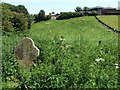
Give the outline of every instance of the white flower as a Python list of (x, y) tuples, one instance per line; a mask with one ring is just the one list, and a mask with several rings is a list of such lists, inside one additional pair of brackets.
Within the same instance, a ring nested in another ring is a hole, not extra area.
[(97, 62), (104, 61), (106, 61), (104, 59), (100, 58), (94, 60)]
[(117, 69), (120, 67), (116, 66), (116, 70)]
[(60, 38), (60, 41), (65, 41), (65, 39), (64, 38)]
[(55, 43), (54, 39), (53, 42)]
[(115, 65), (116, 66), (118, 66), (117, 62)]
[(117, 63), (115, 65), (117, 70), (119, 67)]

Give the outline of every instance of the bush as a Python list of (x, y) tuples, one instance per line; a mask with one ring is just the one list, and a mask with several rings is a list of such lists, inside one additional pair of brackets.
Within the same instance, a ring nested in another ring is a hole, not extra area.
[(60, 20), (61, 20), (73, 18), (82, 16), (84, 15), (79, 12), (61, 12), (59, 16), (55, 19)]
[(52, 17), (49, 15), (45, 15), (45, 11), (44, 10), (40, 10), (40, 11), (37, 15), (36, 14), (34, 19), (35, 23), (42, 21), (45, 21), (50, 19)]
[(98, 11), (92, 11), (92, 15), (98, 15)]
[(25, 15), (20, 13), (12, 12), (12, 15), (13, 17), (11, 21), (13, 23), (13, 27), (14, 27), (16, 31), (22, 31), (27, 29), (28, 27), (28, 19)]
[(20, 31), (25, 31), (26, 29), (30, 29), (31, 25), (30, 17), (28, 12), (26, 8), (22, 5), (16, 6), (10, 4), (4, 3), (3, 4), (3, 8), (2, 15), (3, 13), (2, 22), (3, 29), (2, 27), (3, 33), (13, 32)]

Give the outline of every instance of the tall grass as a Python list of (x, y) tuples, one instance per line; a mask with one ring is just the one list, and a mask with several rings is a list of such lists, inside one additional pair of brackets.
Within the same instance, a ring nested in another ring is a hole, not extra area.
[[(118, 52), (117, 47), (118, 45), (117, 34), (113, 33), (96, 21), (94, 17), (80, 17), (82, 18), (77, 18), (73, 19), (58, 21), (49, 21), (37, 23), (32, 26), (31, 30), (23, 35), (21, 35), (3, 36), (3, 58), (2, 56), (3, 62), (3, 81), (6, 82), (11, 81), (17, 83), (17, 88), (29, 88), (27, 89), (34, 88), (45, 88), (43, 89), (58, 88), (66, 89), (75, 88), (115, 88), (119, 87), (117, 79), (118, 79), (118, 70), (117, 66), (118, 62), (117, 57)], [(34, 40), (35, 44), (39, 49), (40, 50), (40, 54), (35, 61), (35, 63), (31, 69), (30, 70), (30, 71), (25, 69), (20, 66), (18, 62), (14, 56), (14, 48), (20, 41), (24, 36), (28, 36), (32, 38)]]

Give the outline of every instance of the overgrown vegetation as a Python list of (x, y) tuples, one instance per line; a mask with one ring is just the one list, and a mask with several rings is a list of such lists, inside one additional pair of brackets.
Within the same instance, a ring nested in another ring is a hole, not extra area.
[(10, 4), (4, 3), (2, 3), (2, 9), (3, 7), (2, 14), (3, 14), (2, 21), (2, 25), (3, 29), (2, 27), (3, 33), (4, 34), (7, 32), (13, 32), (11, 33), (19, 31), (24, 31), (28, 29), (30, 29), (31, 25), (31, 21), (30, 16), (26, 8), (22, 5), (15, 6)]
[[(3, 46), (2, 52), (3, 54), (2, 59), (3, 67), (2, 72), (3, 78), (3, 88), (7, 88), (28, 89), (28, 90), (32, 88), (37, 89), (37, 88), (46, 89), (51, 89), (55, 88), (64, 89), (70, 89), (77, 88), (75, 89), (84, 88), (120, 88), (120, 85), (118, 85), (118, 62), (117, 58), (118, 52), (118, 38), (117, 34), (110, 31), (105, 27), (104, 27), (93, 17), (79, 17), (81, 18), (76, 18), (72, 19), (56, 21), (43, 21), (39, 23), (34, 23), (29, 32), (23, 34), (7, 36), (5, 35), (2, 36), (3, 40), (2, 46)], [(35, 60), (35, 64), (33, 66), (30, 71), (21, 67), (18, 62), (14, 56), (14, 48), (21, 40), (24, 36), (26, 36), (31, 37), (34, 41), (36, 46), (40, 49), (40, 53), (39, 57)], [(13, 83), (12, 85), (10, 84)]]
[(45, 15), (45, 11), (44, 10), (40, 10), (40, 11), (37, 15), (36, 14), (34, 19), (35, 23), (42, 21), (50, 20), (51, 18), (51, 16), (49, 15)]

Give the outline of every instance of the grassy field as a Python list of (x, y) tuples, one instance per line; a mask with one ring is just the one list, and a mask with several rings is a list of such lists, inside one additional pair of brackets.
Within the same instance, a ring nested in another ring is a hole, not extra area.
[[(100, 24), (94, 17), (89, 17), (85, 16), (87, 17), (83, 17), (65, 20), (58, 20), (60, 21), (55, 20), (45, 21), (38, 23), (33, 24), (31, 29), (26, 33), (19, 35), (12, 35), (8, 36), (4, 35), (2, 36), (3, 40), (3, 51), (2, 49), (3, 55), (2, 57), (3, 61), (3, 87), (14, 88), (18, 86), (20, 87), (35, 88), (90, 88), (114, 88), (119, 87), (117, 84), (118, 74), (118, 70), (117, 66), (118, 62), (117, 57), (118, 51), (117, 53), (118, 47), (118, 36), (117, 34), (112, 32), (108, 29)], [(40, 54), (38, 58), (36, 59), (35, 63), (36, 65), (31, 68), (31, 72), (30, 72), (26, 70), (21, 67), (20, 66), (14, 56), (14, 48), (20, 41), (24, 36), (26, 36), (30, 37), (34, 40), (35, 44), (40, 50)], [(12, 85), (10, 84), (13, 83)]]
[(105, 16), (96, 16), (106, 24), (118, 30), (118, 16), (114, 15), (109, 15)]
[[(60, 21), (50, 21), (38, 23), (33, 25), (30, 31), (31, 37), (34, 38), (44, 39), (48, 40), (49, 39), (53, 39), (55, 35), (56, 36), (59, 36), (57, 37), (63, 36), (66, 40), (66, 41), (70, 42), (74, 41), (78, 39), (78, 37), (82, 37), (88, 41), (89, 42), (93, 44), (97, 44), (100, 40), (104, 42), (105, 40), (105, 42), (111, 39), (112, 40), (114, 35), (115, 36), (117, 35), (112, 33), (114, 32), (112, 32), (101, 25), (96, 21), (94, 17), (80, 17), (82, 18), (78, 18)], [(107, 34), (109, 35), (106, 35)]]

